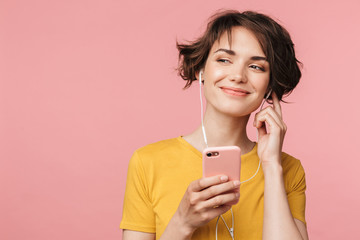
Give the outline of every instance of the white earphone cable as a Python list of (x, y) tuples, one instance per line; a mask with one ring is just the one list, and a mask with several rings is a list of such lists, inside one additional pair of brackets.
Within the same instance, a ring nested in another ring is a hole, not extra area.
[(217, 239), (218, 223), (220, 218), (220, 216), (225, 225), (232, 239), (233, 240), (234, 240), (234, 215), (231, 207), (230, 211), (231, 209), (232, 219), (232, 225), (230, 229), (227, 224), (226, 223), (226, 222), (222, 216), (223, 215), (218, 216), (216, 224), (216, 228), (215, 230), (216, 236), (216, 240), (217, 240)]
[(199, 83), (200, 95), (201, 111), (201, 117), (202, 129), (204, 140), (206, 147), (208, 147), (207, 139), (205, 130), (203, 120), (203, 102), (201, 88), (202, 90), (202, 84), (201, 86), (202, 80), (202, 69), (199, 74)]

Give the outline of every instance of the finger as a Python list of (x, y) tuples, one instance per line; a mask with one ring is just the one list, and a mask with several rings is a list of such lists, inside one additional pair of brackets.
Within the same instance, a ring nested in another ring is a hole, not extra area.
[(281, 116), (279, 116), (277, 112), (275, 112), (274, 108), (269, 106), (267, 107), (258, 113), (256, 115), (254, 120), (255, 124), (255, 127), (261, 126), (261, 121), (258, 120), (263, 116), (267, 114), (270, 114), (272, 116), (279, 126), (283, 126), (285, 125), (281, 118)]
[(214, 208), (208, 210), (207, 213), (207, 219), (210, 220), (215, 218), (216, 217), (225, 213), (231, 209), (231, 205), (224, 205)]
[(272, 92), (272, 97), (274, 109), (279, 115), (282, 119), (282, 111), (281, 107), (280, 102), (275, 92)]
[[(266, 114), (262, 116), (259, 116), (259, 121), (264, 122), (266, 122), (267, 123), (269, 127), (269, 131), (270, 133), (275, 132), (279, 132), (280, 134), (281, 128), (277, 123), (273, 117), (269, 114)], [(266, 124), (264, 123), (263, 123), (264, 125)]]
[(238, 192), (232, 192), (234, 193), (229, 193), (218, 195), (214, 197), (202, 202), (201, 205), (202, 208), (212, 208), (224, 205), (229, 205), (229, 203), (237, 203), (238, 199), (239, 201), (240, 193)]
[(189, 187), (191, 191), (198, 192), (202, 190), (211, 186), (226, 182), (228, 181), (228, 177), (225, 175), (218, 175), (216, 176), (215, 176), (199, 179), (192, 182)]
[(204, 190), (200, 193), (200, 199), (202, 200), (206, 200), (211, 198), (217, 195), (231, 191), (236, 190), (238, 190), (240, 185), (240, 181), (230, 181), (228, 182), (212, 186)]

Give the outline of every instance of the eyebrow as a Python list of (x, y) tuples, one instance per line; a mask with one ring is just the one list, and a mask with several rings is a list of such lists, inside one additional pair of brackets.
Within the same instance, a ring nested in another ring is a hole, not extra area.
[[(235, 51), (228, 49), (221, 48), (217, 50), (214, 53), (214, 54), (218, 52), (224, 52), (230, 55), (234, 56), (236, 55)], [(260, 56), (253, 56), (252, 55), (251, 60), (263, 60), (268, 61), (266, 57)]]

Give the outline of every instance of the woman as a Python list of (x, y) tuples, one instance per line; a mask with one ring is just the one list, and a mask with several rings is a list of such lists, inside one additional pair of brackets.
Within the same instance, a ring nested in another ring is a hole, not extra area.
[[(300, 161), (282, 151), (286, 126), (282, 119), (280, 100), (294, 89), (301, 76), (291, 39), (287, 31), (267, 16), (253, 12), (224, 11), (213, 16), (204, 34), (197, 40), (188, 44), (178, 44), (180, 65), (179, 72), (183, 79), (187, 81), (185, 88), (190, 86), (197, 79), (203, 82), (204, 93), (207, 103), (203, 120), (209, 146), (220, 146), (235, 145), (241, 148), (241, 181), (251, 178), (261, 161), (261, 168), (254, 178), (242, 184), (238, 181), (231, 181), (224, 175), (202, 178), (202, 152), (206, 146), (206, 139), (203, 134), (201, 126), (191, 134), (150, 144), (137, 150), (130, 161), (124, 203), (123, 217), (120, 227), (124, 229), (123, 240), (136, 239), (140, 240), (151, 239), (244, 239), (308, 239), (305, 218), (305, 175)], [(256, 110), (264, 100), (271, 100), (273, 105), (260, 110), (255, 116), (253, 126), (258, 130), (258, 142), (253, 142), (247, 137), (246, 128), (250, 114)]]

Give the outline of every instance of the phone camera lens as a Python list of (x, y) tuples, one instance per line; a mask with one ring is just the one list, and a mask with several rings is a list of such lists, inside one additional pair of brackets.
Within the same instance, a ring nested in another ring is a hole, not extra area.
[(211, 152), (208, 152), (206, 155), (209, 157), (213, 156), (212, 155)]

